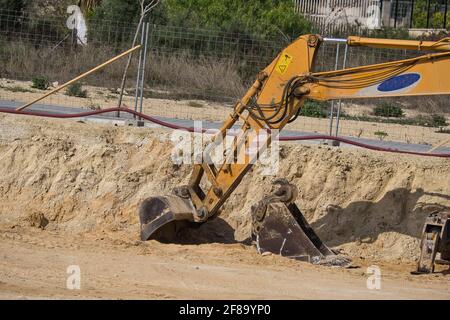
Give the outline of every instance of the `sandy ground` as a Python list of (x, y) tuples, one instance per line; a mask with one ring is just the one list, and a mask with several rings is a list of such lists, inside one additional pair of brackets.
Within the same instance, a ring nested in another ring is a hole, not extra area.
[[(431, 128), (415, 126), (369, 122), (341, 119), (340, 124), (340, 135), (373, 139), (380, 139), (375, 133), (382, 132), (387, 134), (385, 140), (402, 142), (434, 145), (449, 138), (449, 134), (437, 133), (437, 128)], [(154, 99), (146, 98), (143, 105), (143, 112), (151, 115), (185, 119), (198, 120), (223, 121), (230, 113), (233, 106), (228, 104), (197, 100), (180, 100)], [(88, 98), (68, 97), (64, 90), (46, 99), (42, 103), (46, 104), (73, 107), (80, 107), (90, 109), (108, 108), (116, 105), (118, 98), (117, 90), (90, 86), (83, 86), (88, 93)], [(41, 96), (45, 92), (31, 88), (32, 83), (28, 82), (0, 79), (0, 99), (22, 102), (31, 101)], [(324, 134), (329, 134), (329, 119), (320, 119), (305, 117), (300, 117), (297, 121), (288, 125), (287, 129)], [(370, 114), (373, 109), (368, 106), (350, 104), (343, 104), (343, 111), (350, 115), (359, 116)], [(134, 109), (134, 96), (126, 95), (124, 99), (124, 104)], [(413, 110), (407, 110), (405, 114), (409, 117), (421, 114)], [(16, 91), (20, 87), (24, 92)]]
[[(416, 276), (408, 275), (413, 265), (395, 265), (378, 262), (381, 272), (381, 290), (369, 290), (366, 283), (369, 276), (366, 272), (369, 261), (357, 261), (358, 269), (335, 269), (320, 267), (275, 256), (262, 257), (251, 247), (237, 244), (165, 245), (155, 242), (135, 242), (115, 243), (107, 238), (76, 237), (37, 231), (3, 230), (1, 231), (0, 254), (0, 299), (281, 299), (450, 299), (450, 276), (441, 274)], [(81, 273), (81, 290), (67, 290), (67, 268), (71, 265), (79, 265)]]
[[(353, 260), (354, 269), (337, 269), (315, 266), (275, 256), (260, 256), (248, 240), (250, 233), (249, 207), (270, 189), (270, 183), (275, 177), (262, 177), (257, 167), (251, 171), (225, 205), (221, 217), (197, 229), (188, 245), (138, 241), (139, 228), (137, 208), (142, 199), (154, 195), (169, 193), (173, 187), (188, 182), (191, 165), (174, 165), (170, 159), (172, 147), (168, 140), (170, 131), (119, 127), (71, 121), (60, 121), (0, 115), (0, 298), (95, 298), (182, 299), (279, 298), (298, 299), (325, 298), (380, 299), (419, 298), (450, 299), (450, 280), (448, 271), (440, 267), (434, 275), (412, 276), (418, 256), (419, 237), (426, 215), (437, 208), (450, 208), (450, 173), (448, 160), (391, 155), (345, 148), (337, 149), (320, 146), (282, 145), (279, 177), (285, 177), (298, 186), (300, 193), (297, 203), (314, 229), (327, 244)], [(77, 264), (81, 270), (81, 291), (66, 290), (67, 268)], [(382, 274), (381, 290), (367, 290), (367, 268), (370, 264), (380, 267)]]

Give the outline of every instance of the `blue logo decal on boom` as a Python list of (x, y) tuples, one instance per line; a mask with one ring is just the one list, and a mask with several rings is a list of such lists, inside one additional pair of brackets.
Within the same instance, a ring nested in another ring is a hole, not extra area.
[(411, 86), (419, 81), (421, 77), (421, 75), (416, 73), (408, 73), (410, 74), (405, 74), (393, 77), (385, 81), (378, 86), (377, 90), (383, 92), (387, 92), (396, 91), (407, 88)]

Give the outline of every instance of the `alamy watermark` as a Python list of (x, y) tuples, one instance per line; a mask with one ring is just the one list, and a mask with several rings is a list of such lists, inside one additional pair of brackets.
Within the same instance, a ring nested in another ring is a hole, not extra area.
[(71, 265), (67, 267), (66, 272), (69, 275), (66, 280), (66, 288), (70, 290), (81, 290), (81, 270), (79, 266), (77, 265)]
[(373, 265), (373, 266), (368, 267), (366, 273), (371, 276), (369, 276), (366, 282), (368, 290), (381, 290), (381, 269), (377, 266)]
[(83, 45), (87, 44), (87, 26), (86, 21), (81, 10), (79, 6), (75, 5), (71, 5), (66, 9), (69, 16), (66, 22), (66, 25), (69, 30), (76, 30), (77, 39), (77, 43)]
[(225, 135), (219, 134), (217, 129), (210, 129), (204, 130), (201, 121), (194, 121), (194, 133), (186, 130), (174, 130), (171, 136), (171, 140), (174, 146), (172, 150), (171, 158), (174, 164), (207, 164), (219, 166), (223, 164), (257, 164), (261, 170), (260, 174), (267, 176), (273, 176), (277, 175), (279, 167), (279, 146), (278, 131), (274, 130), (270, 132), (266, 130), (252, 130), (232, 129), (226, 130)]

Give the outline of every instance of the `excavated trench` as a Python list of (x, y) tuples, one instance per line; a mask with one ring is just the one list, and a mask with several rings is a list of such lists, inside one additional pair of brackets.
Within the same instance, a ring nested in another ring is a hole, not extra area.
[[(138, 204), (146, 197), (168, 193), (173, 187), (187, 183), (191, 169), (190, 165), (175, 165), (171, 159), (170, 131), (119, 127), (81, 123), (72, 121), (26, 119), (14, 116), (0, 116), (0, 225), (40, 229), (68, 234), (99, 233), (111, 238), (132, 241), (139, 240)], [(395, 155), (348, 148), (335, 149), (323, 146), (305, 146), (297, 144), (283, 144), (279, 171), (277, 177), (267, 177), (260, 174), (260, 168), (256, 167), (251, 171), (227, 202), (220, 217), (185, 235), (185, 241), (194, 243), (215, 242), (229, 243), (246, 240), (250, 235), (250, 206), (271, 189), (271, 180), (282, 176), (298, 186), (300, 193), (297, 203), (314, 229), (327, 244), (352, 257), (362, 257), (374, 259), (411, 261), (417, 259), (419, 238), (426, 215), (436, 208), (450, 208), (450, 173), (448, 160)]]

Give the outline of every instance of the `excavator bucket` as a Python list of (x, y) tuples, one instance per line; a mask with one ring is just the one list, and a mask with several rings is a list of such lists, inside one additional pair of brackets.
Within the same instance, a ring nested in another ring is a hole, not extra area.
[[(338, 256), (323, 243), (308, 223), (294, 202), (298, 192), (295, 186), (289, 183), (283, 178), (273, 183), (281, 186), (274, 194), (265, 198), (252, 207), (252, 215), (253, 225), (252, 232), (255, 237), (258, 250), (261, 254), (268, 252), (299, 260), (306, 261), (316, 264), (336, 266), (348, 266), (351, 262), (344, 257)], [(175, 190), (174, 195), (147, 198), (141, 205), (139, 211), (141, 227), (141, 240), (156, 240), (167, 243), (180, 241), (179, 233), (182, 229), (199, 227), (200, 223), (196, 222), (194, 218), (196, 210), (187, 193), (181, 193)]]
[(258, 250), (261, 254), (268, 252), (291, 258), (316, 264), (335, 266), (349, 266), (351, 262), (347, 258), (337, 255), (324, 244), (308, 223), (294, 201), (297, 193), (296, 187), (282, 180), (274, 182), (282, 187), (273, 195), (265, 198), (256, 205), (252, 207), (252, 221), (253, 219), (252, 231)]
[(177, 237), (177, 235), (180, 230), (193, 224), (193, 213), (195, 210), (191, 201), (176, 195), (167, 195), (169, 196), (156, 197), (152, 197), (145, 200), (142, 203), (139, 210), (139, 214), (141, 226), (141, 240), (145, 241), (154, 239), (163, 242), (173, 242)]

